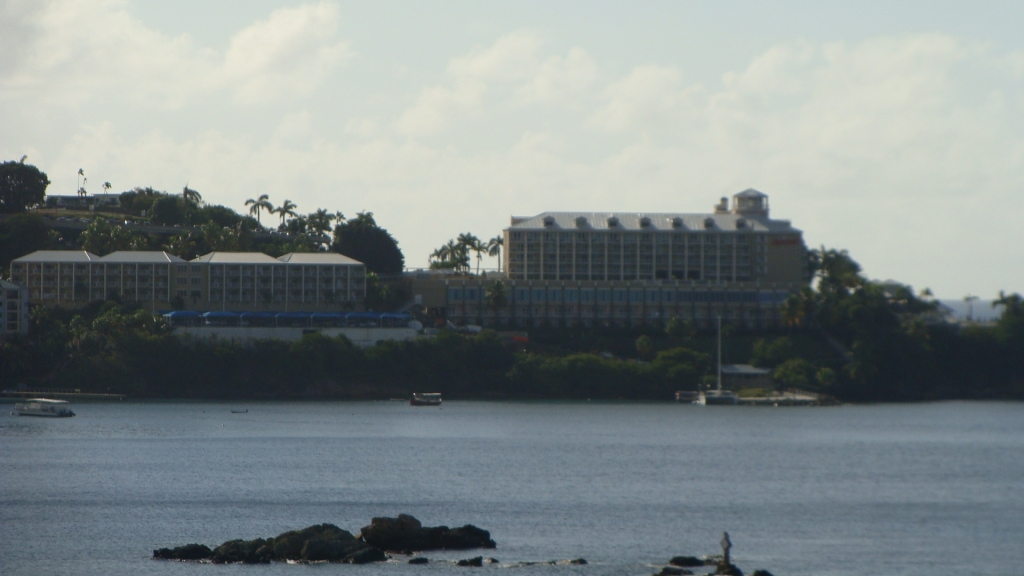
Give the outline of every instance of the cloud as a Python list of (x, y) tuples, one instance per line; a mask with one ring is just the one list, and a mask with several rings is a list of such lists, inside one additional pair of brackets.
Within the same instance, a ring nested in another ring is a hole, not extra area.
[(266, 20), (258, 22), (235, 34), (224, 57), (224, 73), (236, 82), (234, 100), (244, 103), (261, 103), (275, 100), (282, 96), (308, 93), (320, 83), (334, 66), (350, 59), (353, 55), (348, 43), (336, 41), (334, 37), (338, 23), (338, 10), (335, 4), (321, 3), (276, 10)]
[(533, 103), (554, 103), (567, 96), (577, 95), (592, 83), (597, 73), (597, 66), (582, 48), (572, 48), (565, 57), (555, 55), (545, 58), (541, 54), (544, 43), (536, 33), (521, 31), (504, 36), (485, 49), (475, 49), (466, 55), (454, 58), (450, 61), (446, 71), (448, 82), (425, 88), (421, 91), (415, 104), (403, 111), (395, 123), (395, 128), (400, 134), (416, 136), (435, 134), (445, 129), (454, 119), (473, 117), (483, 109), (487, 95), (498, 91), (494, 98), (499, 102), (517, 105)]
[(187, 34), (171, 36), (155, 31), (128, 13), (125, 0), (54, 0), (43, 2), (12, 0), (0, 5), (0, 101), (15, 102), (34, 110), (81, 106), (90, 101), (125, 101), (133, 105), (172, 109), (228, 89), (237, 103), (262, 104), (288, 96), (307, 94), (321, 82), (331, 69), (352, 57), (348, 44), (335, 38), (339, 12), (333, 4), (324, 3), (277, 10), (266, 19), (236, 33), (224, 54), (200, 45)]

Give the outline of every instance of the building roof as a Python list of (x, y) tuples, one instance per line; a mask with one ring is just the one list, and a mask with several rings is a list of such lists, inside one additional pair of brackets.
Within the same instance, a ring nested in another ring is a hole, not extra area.
[(96, 262), (100, 260), (100, 257), (87, 251), (65, 250), (38, 250), (27, 255), (14, 259), (13, 262), (23, 263), (60, 263), (71, 262), (75, 263)]
[[(513, 217), (509, 230), (565, 230), (652, 231), (709, 231), (726, 232), (743, 231), (766, 232), (785, 232), (796, 233), (801, 232), (792, 227), (789, 221), (759, 218), (729, 213), (724, 214), (608, 212), (545, 212), (532, 217)], [(618, 224), (613, 225), (609, 222), (613, 217)]]
[(768, 195), (757, 190), (752, 188), (747, 189), (734, 195), (734, 197), (743, 198), (767, 198)]
[(278, 260), (288, 263), (303, 264), (342, 265), (361, 265), (362, 263), (356, 260), (338, 253), (328, 252), (329, 253), (321, 252), (317, 253), (291, 253), (281, 256)]
[(281, 261), (261, 252), (212, 252), (193, 259), (191, 262), (198, 263), (225, 264), (280, 264)]
[(20, 290), (24, 288), (20, 285), (6, 280), (0, 279), (0, 289), (7, 290), (12, 290), (16, 289)]
[(185, 263), (185, 260), (166, 252), (158, 251), (117, 251), (99, 258), (99, 261), (107, 263), (129, 263), (152, 264)]

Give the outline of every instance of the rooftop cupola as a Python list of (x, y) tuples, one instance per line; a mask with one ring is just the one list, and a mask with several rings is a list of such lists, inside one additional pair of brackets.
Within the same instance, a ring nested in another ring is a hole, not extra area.
[(756, 217), (762, 217), (767, 218), (769, 213), (768, 196), (757, 190), (750, 188), (733, 196), (732, 214)]
[(728, 200), (726, 197), (722, 197), (719, 203), (714, 206), (714, 214), (725, 214), (729, 213)]

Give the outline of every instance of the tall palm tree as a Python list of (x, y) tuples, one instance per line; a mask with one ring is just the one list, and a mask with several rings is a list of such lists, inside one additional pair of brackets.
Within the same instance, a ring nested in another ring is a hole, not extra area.
[(246, 200), (245, 205), (250, 207), (249, 209), (249, 213), (256, 216), (259, 224), (261, 224), (260, 216), (262, 211), (267, 210), (269, 214), (274, 212), (273, 205), (268, 201), (269, 196), (266, 194), (262, 194), (256, 199), (251, 199)]
[(280, 216), (282, 227), (284, 224), (286, 217), (290, 216), (294, 217), (298, 214), (295, 212), (296, 204), (287, 199), (278, 207), (273, 211)]
[(482, 258), (482, 253), (486, 251), (485, 245), (474, 235), (470, 233), (463, 233), (458, 236), (457, 240), (460, 245), (464, 246), (467, 251), (471, 251), (476, 254), (477, 262), (477, 274), (479, 274), (479, 269)]
[(85, 184), (87, 183), (87, 179), (84, 174), (84, 169), (80, 168), (78, 171), (78, 185), (77, 194), (80, 196), (85, 196), (86, 194)]
[(105, 193), (109, 193), (112, 187), (112, 184), (108, 181), (103, 183), (102, 188), (104, 189)]
[(492, 257), (498, 257), (498, 268), (500, 272), (502, 268), (501, 259), (501, 253), (503, 246), (503, 237), (499, 235), (489, 240), (486, 245), (488, 255)]
[(195, 204), (199, 204), (202, 203), (202, 198), (201, 194), (197, 191), (188, 187), (188, 183), (183, 187), (182, 194), (183, 198), (188, 202), (191, 202)]

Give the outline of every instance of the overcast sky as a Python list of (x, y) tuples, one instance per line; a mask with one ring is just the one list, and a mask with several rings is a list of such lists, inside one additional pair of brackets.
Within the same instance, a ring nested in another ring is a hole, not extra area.
[(116, 192), (143, 185), (178, 193), (186, 182), (207, 200), (244, 211), (244, 201), (265, 192), (276, 205), (289, 198), (305, 213), (321, 207), (351, 215), (368, 210), (398, 239), (410, 267), (425, 266), (431, 250), (463, 231), (485, 239), (498, 235), (511, 215), (531, 215), (548, 210), (705, 212), (720, 198), (752, 186), (770, 195), (772, 214), (804, 230), (807, 245), (846, 248), (872, 278), (898, 280), (949, 298), (1024, 290), (1024, 39), (1022, 2), (639, 2), (383, 2), (232, 0), (0, 0), (0, 159), (27, 158), (50, 175), (52, 194), (74, 194), (77, 169), (84, 168), (93, 194), (108, 180)]

